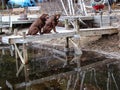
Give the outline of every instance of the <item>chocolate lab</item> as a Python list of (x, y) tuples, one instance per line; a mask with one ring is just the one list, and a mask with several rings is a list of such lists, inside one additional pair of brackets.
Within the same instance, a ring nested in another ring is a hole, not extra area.
[(47, 14), (42, 14), (39, 18), (32, 23), (27, 34), (28, 35), (35, 35), (39, 32), (41, 35), (41, 30), (44, 26), (46, 21), (47, 20), (49, 15)]
[(44, 27), (43, 26), (43, 30), (42, 34), (49, 33), (50, 33), (53, 28), (54, 33), (55, 31), (56, 33), (56, 25), (58, 24), (60, 16), (60, 14), (54, 14), (56, 15), (51, 15), (53, 16), (49, 17), (49, 20), (48, 18)]

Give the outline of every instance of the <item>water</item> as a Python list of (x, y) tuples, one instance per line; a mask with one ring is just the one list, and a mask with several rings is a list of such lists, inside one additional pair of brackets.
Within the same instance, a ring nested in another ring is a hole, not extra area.
[[(99, 65), (95, 68), (95, 72), (94, 73), (94, 69), (89, 69), (91, 68), (81, 71), (79, 74), (80, 77), (75, 87), (75, 90), (79, 90), (80, 89), (80, 85), (82, 80), (84, 81), (82, 86), (84, 89), (93, 90), (107, 90), (107, 84), (109, 89), (110, 90), (117, 90), (115, 84), (115, 82), (116, 81), (118, 88), (120, 88), (120, 74), (119, 69), (118, 67), (119, 63), (117, 64), (111, 64), (109, 68), (104, 64)], [(47, 57), (40, 59), (42, 58), (38, 57), (43, 55), (40, 55), (41, 51), (41, 49), (38, 49), (40, 50), (34, 48), (34, 50), (29, 50), (30, 54), (29, 52), (29, 79), (32, 81), (42, 78), (47, 77), (53, 75), (57, 75), (61, 73), (72, 71), (76, 68), (76, 64), (73, 64), (62, 68), (63, 62), (60, 61), (52, 57), (52, 54), (48, 53), (48, 50), (46, 56), (50, 55)], [(15, 84), (19, 84), (23, 82), (25, 82), (24, 73), (23, 71), (21, 72), (19, 77), (17, 79), (16, 74), (15, 57), (10, 56), (9, 52), (5, 55), (1, 55), (0, 60), (0, 88), (2, 88), (2, 90), (9, 90), (7, 86), (6, 85), (6, 80), (11, 83), (14, 87)], [(31, 90), (66, 90), (67, 86), (69, 89), (67, 90), (72, 90), (74, 86), (75, 81), (77, 76), (77, 74), (73, 74), (71, 77), (71, 82), (70, 80), (70, 74), (67, 75), (62, 76), (64, 77), (59, 78), (59, 77), (54, 79), (50, 81), (47, 81), (43, 83), (39, 83), (30, 86)], [(82, 66), (83, 67), (94, 62), (96, 62), (108, 59), (109, 60), (104, 54), (100, 54), (92, 51), (83, 51), (83, 54), (81, 58)], [(22, 88), (16, 89), (14, 90), (25, 90), (25, 87)], [(43, 50), (42, 51), (45, 55), (45, 50)], [(108, 79), (108, 75), (110, 74), (109, 80)], [(83, 75), (85, 75), (84, 79), (83, 80)], [(116, 80), (114, 82), (114, 79)], [(110, 79), (112, 81), (109, 81)], [(86, 72), (85, 74), (83, 73)], [(44, 55), (42, 56), (44, 57)], [(69, 80), (70, 82), (68, 82)], [(70, 85), (68, 84), (70, 83)], [(33, 52), (34, 51), (34, 54)], [(114, 59), (115, 61), (115, 58)], [(114, 75), (114, 78), (113, 77)], [(110, 85), (112, 86), (109, 86)]]

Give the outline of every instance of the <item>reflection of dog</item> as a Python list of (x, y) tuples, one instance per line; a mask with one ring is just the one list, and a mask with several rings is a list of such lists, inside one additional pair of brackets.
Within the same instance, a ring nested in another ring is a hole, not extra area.
[(42, 34), (46, 33), (50, 33), (53, 28), (54, 32), (56, 32), (56, 25), (58, 24), (60, 16), (60, 14), (54, 14), (56, 15), (51, 15), (53, 16), (49, 17), (49, 20), (48, 18), (44, 27), (43, 26), (43, 30)]
[(41, 30), (45, 24), (45, 22), (48, 18), (48, 14), (42, 14), (38, 19), (34, 21), (30, 27), (28, 32), (27, 35), (35, 35), (39, 32), (41, 35)]

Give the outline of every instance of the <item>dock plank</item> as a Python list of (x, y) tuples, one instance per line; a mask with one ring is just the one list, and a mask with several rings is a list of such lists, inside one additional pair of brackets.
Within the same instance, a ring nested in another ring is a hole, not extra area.
[(23, 39), (23, 36), (10, 36), (2, 37), (2, 42), (4, 43), (8, 43), (12, 44), (15, 43), (25, 43), (35, 41), (49, 39), (62, 38), (69, 37), (73, 37), (74, 35), (79, 34), (81, 36), (93, 36), (98, 35), (109, 34), (118, 33), (117, 27), (104, 27), (100, 28), (91, 28), (83, 29), (79, 29), (79, 30), (77, 33), (74, 29), (70, 30), (65, 30), (65, 28), (59, 28), (57, 29), (59, 33), (53, 33), (41, 35), (30, 35), (25, 37), (27, 38)]

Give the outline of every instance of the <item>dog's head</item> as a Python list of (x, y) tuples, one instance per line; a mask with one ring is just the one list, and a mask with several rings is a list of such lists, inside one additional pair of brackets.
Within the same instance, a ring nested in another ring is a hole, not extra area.
[(47, 14), (42, 14), (40, 17), (41, 20), (46, 21), (49, 17), (49, 15)]

